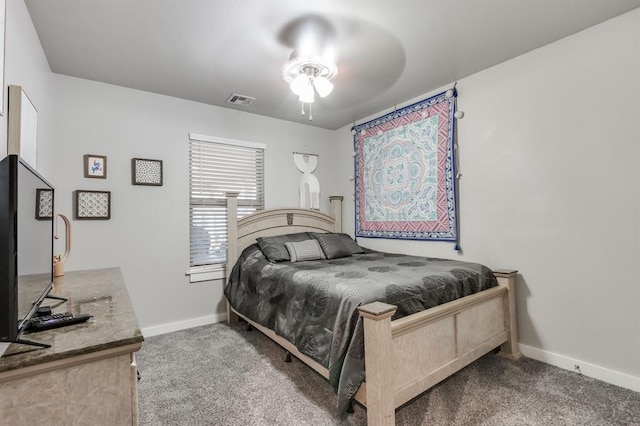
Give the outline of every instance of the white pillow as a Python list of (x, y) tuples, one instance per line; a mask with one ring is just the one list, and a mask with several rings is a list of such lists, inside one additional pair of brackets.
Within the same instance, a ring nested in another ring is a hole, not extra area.
[(326, 259), (326, 258), (317, 240), (313, 239), (297, 242), (286, 242), (285, 246), (291, 258), (291, 262), (295, 262), (313, 260)]

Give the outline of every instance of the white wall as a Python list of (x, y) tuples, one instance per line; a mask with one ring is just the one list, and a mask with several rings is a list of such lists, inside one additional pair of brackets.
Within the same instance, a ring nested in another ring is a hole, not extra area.
[[(620, 384), (640, 390), (640, 284), (639, 267), (640, 177), (638, 171), (639, 156), (640, 78), (640, 10), (635, 11), (459, 81), (459, 107), (467, 114), (458, 123), (459, 136), (461, 245), (465, 253), (457, 255), (451, 243), (358, 239), (362, 245), (376, 249), (485, 262), (491, 268), (514, 268), (519, 270), (517, 306), (520, 338), (525, 354), (560, 364), (579, 361), (583, 372), (591, 366), (602, 375), (610, 374)], [(353, 141), (348, 128), (340, 129), (340, 162), (345, 176), (353, 173)], [(353, 217), (352, 184), (343, 178), (342, 191), (345, 196), (345, 217)], [(353, 233), (353, 221), (345, 220), (345, 227)]]
[(51, 179), (52, 175), (52, 143), (51, 128), (52, 124), (51, 103), (51, 71), (34, 27), (23, 0), (7, 0), (6, 7), (5, 58), (4, 103), (3, 109), (4, 113), (0, 119), (0, 157), (5, 157), (7, 149), (8, 85), (21, 85), (38, 111), (38, 127), (37, 168), (46, 178)]
[[(224, 310), (221, 282), (205, 282), (189, 284), (184, 272), (189, 268), (188, 183), (188, 132), (267, 144), (265, 159), (266, 208), (296, 205), (298, 201), (298, 179), (300, 175), (293, 162), (292, 151), (314, 152), (320, 155), (316, 176), (320, 179), (323, 200), (322, 211), (329, 212), (328, 189), (333, 180), (331, 165), (334, 132), (245, 113), (101, 83), (59, 75), (53, 76), (55, 117), (54, 132), (55, 144), (54, 161), (57, 211), (72, 218), (72, 190), (111, 190), (112, 204), (111, 219), (107, 221), (72, 220), (72, 252), (65, 266), (66, 271), (116, 266), (121, 267), (139, 321), (142, 328), (159, 327), (186, 321), (183, 326), (214, 321)], [(131, 161), (133, 157), (163, 159), (164, 183), (163, 187), (131, 186)], [(89, 179), (83, 177), (83, 154), (107, 155), (107, 179)]]

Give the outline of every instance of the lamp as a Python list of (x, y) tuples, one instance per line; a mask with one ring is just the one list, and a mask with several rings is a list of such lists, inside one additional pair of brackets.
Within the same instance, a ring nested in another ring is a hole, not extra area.
[(319, 56), (312, 56), (310, 57), (298, 55), (296, 50), (291, 55), (289, 60), (283, 68), (282, 76), (285, 82), (289, 83), (291, 91), (298, 96), (301, 103), (301, 114), (305, 116), (304, 103), (309, 104), (309, 120), (313, 120), (311, 105), (315, 100), (315, 93), (324, 98), (330, 94), (335, 86), (330, 81), (337, 73), (337, 68), (335, 64)]

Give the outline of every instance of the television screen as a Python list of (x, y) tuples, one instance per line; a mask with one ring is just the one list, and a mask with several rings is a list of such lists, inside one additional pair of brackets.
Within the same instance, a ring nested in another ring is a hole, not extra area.
[[(18, 318), (22, 320), (29, 315), (34, 303), (41, 297), (52, 281), (52, 272), (53, 252), (52, 243), (53, 239), (52, 214), (52, 191), (50, 186), (28, 168), (21, 164), (18, 168), (18, 185), (17, 244), (18, 251), (17, 266), (18, 292)], [(48, 191), (49, 196), (43, 195), (43, 191)]]
[[(39, 215), (40, 204), (47, 203), (50, 212), (54, 204), (50, 200), (52, 194), (51, 189), (41, 178), (26, 167), (22, 166), (18, 168), (18, 185), (19, 189), (18, 198), (18, 318), (23, 319), (28, 315), (34, 303), (49, 286), (52, 280), (53, 249), (52, 244), (52, 224), (53, 218), (51, 214)], [(42, 191), (49, 191), (49, 197), (43, 196)]]
[(32, 316), (53, 285), (53, 187), (33, 169), (25, 163), (16, 155), (9, 155), (0, 162), (0, 341), (17, 341), (24, 322)]

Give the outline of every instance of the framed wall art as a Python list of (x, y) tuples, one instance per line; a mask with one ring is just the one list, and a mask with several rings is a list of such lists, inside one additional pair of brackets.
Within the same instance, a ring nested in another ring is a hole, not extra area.
[(79, 190), (74, 191), (74, 207), (75, 219), (82, 220), (110, 220), (111, 196), (111, 191)]
[(0, 91), (0, 116), (4, 115), (4, 71), (5, 67), (4, 65), (5, 59), (6, 17), (6, 0), (0, 0), (0, 82), (2, 85), (2, 91)]
[(37, 158), (38, 112), (33, 104), (21, 86), (9, 85), (9, 92), (8, 140), (8, 154), (17, 154), (33, 167), (37, 171)]
[(51, 220), (53, 217), (53, 191), (49, 189), (37, 189), (36, 194), (36, 220)]
[(106, 179), (107, 175), (107, 157), (102, 155), (86, 154), (84, 157), (84, 178), (99, 178)]
[(163, 161), (159, 160), (136, 158), (132, 158), (132, 184), (134, 185), (163, 186)]

